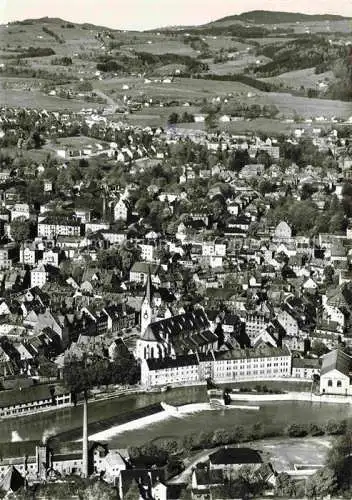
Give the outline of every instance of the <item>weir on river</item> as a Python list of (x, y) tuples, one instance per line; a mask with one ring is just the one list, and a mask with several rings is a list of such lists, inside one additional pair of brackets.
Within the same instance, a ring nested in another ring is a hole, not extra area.
[[(205, 387), (191, 387), (174, 389), (162, 394), (154, 393), (130, 395), (90, 404), (88, 415), (88, 432), (90, 436), (105, 431), (110, 431), (107, 439), (113, 446), (120, 447), (136, 445), (165, 436), (183, 436), (190, 433), (199, 433), (202, 429), (213, 430), (221, 428), (230, 429), (235, 425), (249, 425), (260, 423), (274, 429), (279, 426), (285, 426), (289, 423), (305, 423), (314, 422), (318, 424), (324, 424), (330, 419), (340, 420), (352, 417), (352, 405), (334, 404), (288, 401), (260, 403), (260, 409), (256, 411), (244, 408), (239, 411), (223, 409), (212, 411), (203, 410), (192, 413), (184, 413), (180, 419), (171, 415), (156, 422), (151, 420), (144, 428), (137, 428), (129, 421), (163, 412), (161, 402), (174, 406), (193, 404), (206, 404), (207, 396)], [(54, 435), (59, 435), (61, 441), (81, 439), (82, 405), (53, 412), (48, 412), (26, 417), (5, 420), (0, 423), (0, 443), (23, 440), (41, 440), (44, 434), (48, 437)], [(119, 425), (130, 424), (121, 432), (113, 432)], [(239, 400), (236, 404), (242, 406)]]

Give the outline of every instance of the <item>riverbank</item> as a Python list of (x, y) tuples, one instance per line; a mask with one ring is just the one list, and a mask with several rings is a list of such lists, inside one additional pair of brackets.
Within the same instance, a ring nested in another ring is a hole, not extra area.
[(341, 404), (352, 405), (352, 396), (348, 396), (328, 395), (324, 394), (318, 395), (307, 392), (291, 392), (280, 394), (268, 394), (246, 393), (230, 393), (231, 401), (251, 401), (255, 402), (296, 401), (330, 404)]

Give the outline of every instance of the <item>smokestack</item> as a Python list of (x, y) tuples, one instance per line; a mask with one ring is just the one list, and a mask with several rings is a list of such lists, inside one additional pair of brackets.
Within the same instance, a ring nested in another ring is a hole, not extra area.
[(105, 222), (106, 218), (106, 196), (104, 192), (103, 197), (103, 219)]
[(84, 397), (83, 410), (83, 434), (82, 467), (82, 476), (85, 478), (89, 477), (88, 476), (88, 428), (87, 430), (88, 422), (88, 415), (87, 400), (87, 396), (85, 393)]

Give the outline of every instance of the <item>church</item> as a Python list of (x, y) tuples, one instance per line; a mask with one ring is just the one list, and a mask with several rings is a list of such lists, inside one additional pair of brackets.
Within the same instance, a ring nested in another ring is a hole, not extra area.
[(174, 315), (168, 310), (165, 317), (160, 319), (156, 318), (151, 279), (150, 274), (147, 280), (146, 291), (141, 308), (141, 333), (136, 346), (136, 355), (140, 360), (147, 359), (156, 359), (173, 358), (177, 356), (192, 354), (206, 353), (217, 350), (218, 342), (218, 336), (210, 329), (210, 323), (204, 311), (200, 309), (190, 312)]

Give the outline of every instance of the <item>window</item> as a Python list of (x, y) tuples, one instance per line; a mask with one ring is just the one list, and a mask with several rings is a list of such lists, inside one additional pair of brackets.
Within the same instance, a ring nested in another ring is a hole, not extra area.
[(332, 380), (328, 380), (328, 387), (332, 387)]
[(337, 387), (341, 387), (342, 385), (342, 384), (341, 380), (338, 380), (337, 383)]

